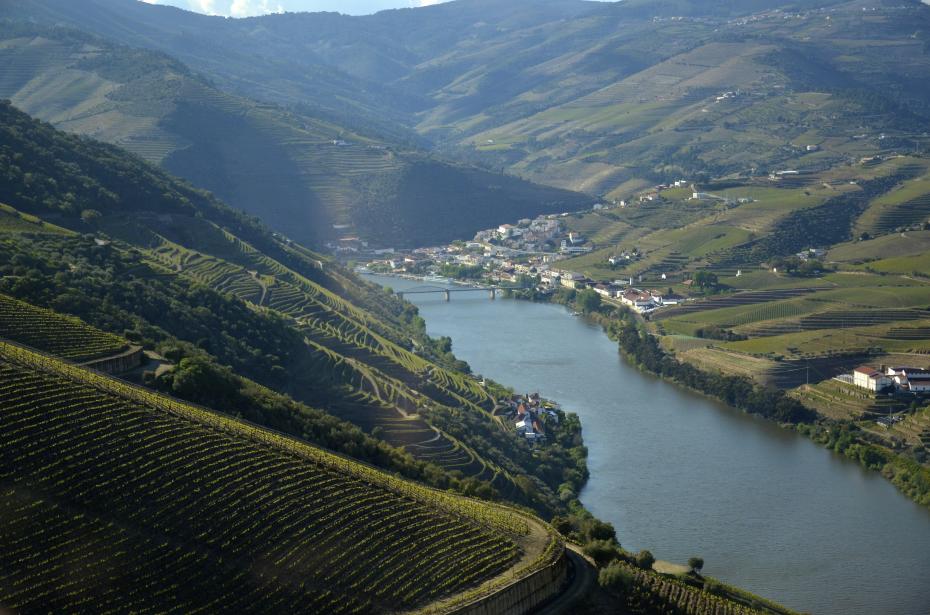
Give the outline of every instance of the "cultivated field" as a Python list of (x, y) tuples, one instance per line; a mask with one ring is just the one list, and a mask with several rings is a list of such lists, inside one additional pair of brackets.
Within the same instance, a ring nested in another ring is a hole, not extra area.
[(77, 318), (65, 316), (50, 310), (43, 309), (4, 295), (0, 294), (0, 337), (40, 349), (54, 355), (77, 362), (88, 361), (117, 354), (128, 348), (128, 342), (114, 335), (95, 329)]

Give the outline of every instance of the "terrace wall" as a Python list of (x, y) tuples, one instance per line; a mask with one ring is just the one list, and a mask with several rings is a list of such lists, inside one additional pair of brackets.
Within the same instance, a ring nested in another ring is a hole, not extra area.
[(143, 348), (140, 346), (132, 346), (127, 350), (117, 355), (102, 358), (87, 362), (81, 365), (97, 371), (108, 374), (117, 374), (132, 370), (141, 366), (143, 362)]
[(454, 611), (455, 615), (524, 615), (559, 593), (566, 582), (568, 569), (566, 556), (564, 550), (553, 563), (524, 578), (518, 580), (483, 598), (462, 607)]

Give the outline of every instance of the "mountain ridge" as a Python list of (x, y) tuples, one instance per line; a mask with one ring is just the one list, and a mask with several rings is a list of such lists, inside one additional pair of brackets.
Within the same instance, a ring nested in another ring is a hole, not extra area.
[[(113, 142), (215, 193), (298, 240), (320, 244), (354, 234), (381, 245), (415, 245), (438, 239), (447, 241), (497, 222), (500, 215), (522, 216), (580, 207), (588, 198), (543, 187), (468, 166), (450, 164), (414, 150), (361, 134), (306, 114), (224, 93), (176, 60), (159, 52), (121, 47), (75, 30), (12, 24), (6, 28), (0, 52), (10, 68), (0, 80), (0, 96), (11, 97), (18, 104), (65, 129)], [(465, 190), (445, 191), (422, 168), (433, 168), (466, 186)]]
[[(201, 33), (217, 47), (209, 52), (213, 60), (194, 57), (181, 42), (153, 41), (162, 51), (175, 54), (229, 89), (284, 104), (320, 96), (301, 72), (318, 70), (356, 80), (346, 91), (353, 109), (381, 105), (381, 115), (413, 132), (444, 157), (507, 172), (533, 181), (620, 200), (649, 185), (688, 176), (700, 178), (828, 163), (877, 152), (881, 148), (852, 138), (864, 133), (872, 139), (889, 130), (900, 109), (927, 118), (925, 79), (930, 32), (930, 10), (918, 1), (865, 3), (857, 0), (766, 0), (722, 5), (680, 1), (607, 3), (549, 2), (537, 12), (524, 2), (486, 3), (461, 1), (421, 9), (388, 11), (364, 17), (312, 14), (275, 15), (217, 23)], [(126, 17), (123, 30), (98, 25), (56, 0), (42, 0), (45, 17), (128, 40), (145, 25)], [(216, 67), (218, 51), (234, 44), (252, 51), (258, 59)], [(792, 110), (793, 133), (774, 118), (797, 97), (808, 98), (826, 93), (821, 103)], [(821, 91), (829, 82), (805, 81), (792, 72), (796, 64), (801, 73), (824, 71), (850, 86)], [(799, 139), (829, 146), (814, 157), (788, 151)], [(379, 101), (375, 93), (391, 91), (410, 97), (400, 109), (390, 94)], [(898, 136), (904, 139), (921, 132), (912, 120)], [(729, 92), (747, 94), (721, 104), (715, 98)], [(125, 15), (125, 6), (115, 0), (105, 5)]]

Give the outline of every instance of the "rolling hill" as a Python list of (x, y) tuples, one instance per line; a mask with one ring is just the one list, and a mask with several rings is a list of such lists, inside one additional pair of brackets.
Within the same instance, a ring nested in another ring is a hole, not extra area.
[(508, 218), (576, 209), (590, 201), (585, 196), (545, 187), (473, 167), (445, 163), (396, 141), (370, 137), (305, 112), (295, 111), (225, 93), (183, 65), (161, 53), (118, 46), (74, 30), (9, 24), (1, 30), (0, 57), (7, 68), (0, 77), (0, 97), (9, 98), (18, 106), (64, 130), (111, 142), (204, 188), (299, 241), (319, 244), (355, 235), (378, 245), (408, 246), (453, 239)]
[(161, 7), (142, 7), (119, 0), (96, 0), (81, 12), (62, 0), (44, 0), (0, 13), (52, 23), (68, 23), (129, 44), (149, 46), (177, 57), (230, 91), (285, 104), (314, 104), (313, 77), (322, 68), (368, 86), (346, 94), (358, 105), (370, 104), (375, 93), (394, 92), (381, 100), (383, 116), (421, 135), (440, 153), (556, 186), (620, 199), (645, 186), (670, 179), (752, 175), (793, 168), (820, 170), (842, 162), (889, 151), (916, 152), (926, 150), (928, 43), (930, 36), (930, 8), (917, 1), (762, 0), (744, 3), (712, 3), (687, 1), (600, 3), (571, 0), (523, 1), (461, 0), (423, 9), (388, 11), (365, 17), (313, 14), (274, 15), (242, 20), (211, 19)]

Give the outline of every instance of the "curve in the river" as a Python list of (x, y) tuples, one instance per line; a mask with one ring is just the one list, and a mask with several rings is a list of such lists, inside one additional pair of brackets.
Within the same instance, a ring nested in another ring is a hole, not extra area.
[[(930, 604), (930, 512), (907, 499), (879, 475), (821, 448), (806, 438), (641, 373), (622, 362), (615, 345), (601, 331), (558, 306), (515, 301), (490, 301), (487, 297), (463, 295), (446, 302), (438, 297), (410, 297), (418, 304), (430, 334), (451, 336), (456, 355), (470, 364), (475, 371), (520, 391), (539, 391), (581, 416), (592, 476), (580, 499), (594, 515), (614, 523), (623, 546), (633, 550), (649, 548), (658, 558), (682, 562), (694, 554), (706, 559), (705, 572), (800, 610), (830, 615), (873, 614), (928, 615)], [(374, 281), (400, 289), (417, 282), (395, 278), (373, 277)]]

